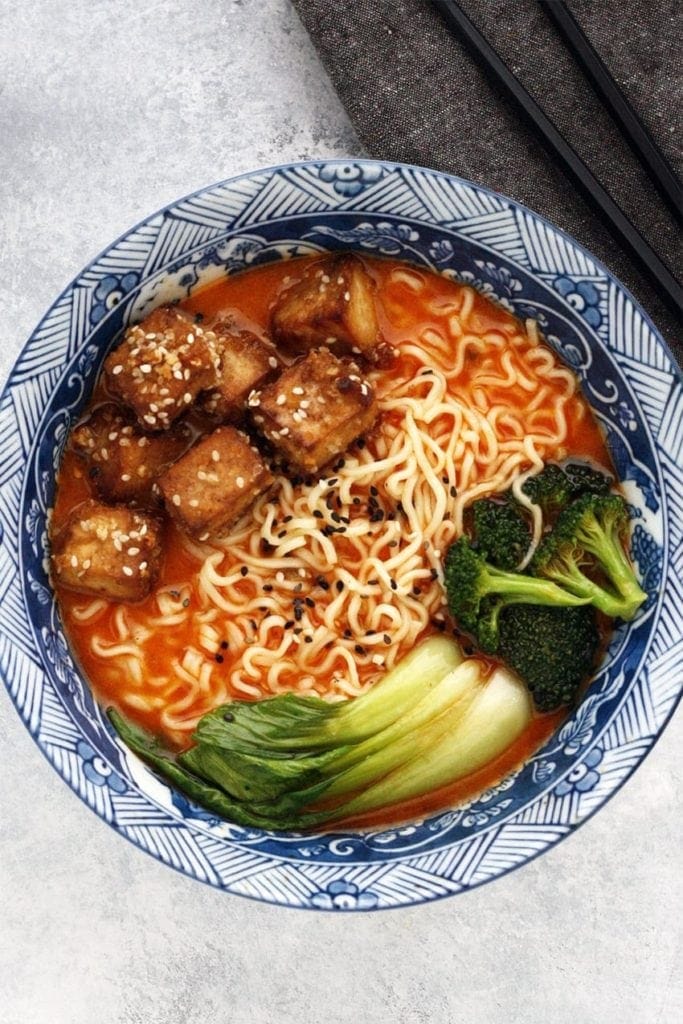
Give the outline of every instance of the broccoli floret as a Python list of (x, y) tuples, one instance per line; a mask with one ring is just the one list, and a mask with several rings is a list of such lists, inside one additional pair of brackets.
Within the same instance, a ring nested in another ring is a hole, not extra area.
[(535, 476), (528, 478), (522, 486), (523, 493), (535, 504), (539, 505), (545, 518), (556, 514), (570, 502), (572, 491), (569, 479), (560, 466), (553, 464), (547, 464), (540, 473)]
[(572, 497), (577, 497), (584, 493), (588, 493), (605, 495), (609, 494), (613, 480), (605, 474), (584, 463), (567, 463), (563, 467), (571, 485)]
[(522, 487), (522, 491), (531, 501), (540, 506), (545, 520), (553, 519), (572, 501), (584, 494), (588, 493), (605, 495), (609, 493), (612, 480), (608, 476), (584, 463), (573, 462), (560, 466), (549, 462), (540, 473), (527, 479)]
[(551, 711), (564, 705), (573, 703), (581, 683), (592, 672), (599, 647), (599, 637), (593, 608), (589, 605), (575, 608), (559, 608), (520, 604), (504, 609), (499, 619), (499, 656), (516, 671), (529, 688), (536, 706), (541, 711)]
[(471, 633), (485, 653), (495, 653), (498, 647), (498, 619), (501, 610), (509, 604), (518, 603), (568, 607), (587, 603), (589, 599), (575, 595), (548, 580), (538, 579), (528, 575), (499, 569), (489, 563), (475, 550), (467, 537), (463, 536), (449, 547), (445, 564), (445, 580), (449, 610), (461, 628)]
[(528, 525), (516, 502), (502, 502), (487, 498), (475, 501), (472, 507), (474, 532), (477, 550), (485, 559), (500, 569), (512, 570), (521, 562), (528, 549), (531, 539)]
[[(553, 581), (578, 597), (582, 597), (609, 616), (631, 620), (646, 597), (639, 585), (623, 546), (628, 526), (628, 512), (623, 498), (614, 494), (601, 495), (584, 494), (562, 511), (552, 531), (542, 542), (532, 561), (532, 573)], [(597, 582), (592, 576), (599, 570), (605, 576), (606, 584)], [(592, 575), (586, 575), (584, 568)]]

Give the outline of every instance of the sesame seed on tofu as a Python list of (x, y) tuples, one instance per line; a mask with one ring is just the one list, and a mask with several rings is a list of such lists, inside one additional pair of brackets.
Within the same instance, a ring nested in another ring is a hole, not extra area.
[(144, 321), (126, 330), (123, 342), (105, 359), (104, 368), (108, 387), (111, 393), (132, 409), (143, 430), (159, 431), (168, 429), (176, 418), (187, 409), (201, 391), (215, 384), (219, 360), (215, 348), (216, 334), (192, 322), (191, 318), (175, 307), (163, 306), (153, 311)]
[(200, 398), (200, 405), (212, 418), (226, 422), (238, 420), (247, 405), (251, 408), (258, 407), (258, 390), (279, 368), (280, 362), (272, 345), (246, 330), (241, 330), (228, 321), (221, 321), (213, 325), (212, 330), (216, 337), (215, 347), (219, 358), (216, 384)]
[(168, 512), (184, 531), (201, 540), (224, 535), (253, 503), (257, 496), (272, 485), (273, 478), (258, 452), (251, 444), (248, 437), (232, 426), (223, 426), (203, 438), (169, 469), (158, 481)]
[(71, 590), (112, 600), (133, 602), (142, 600), (148, 595), (159, 571), (162, 556), (160, 523), (155, 517), (124, 506), (108, 506), (94, 500), (88, 500), (75, 507), (52, 541), (51, 563), (54, 581)]
[(372, 387), (352, 361), (337, 358), (325, 347), (313, 351), (287, 368), (278, 379), (262, 389), (260, 411), (263, 418), (262, 432), (284, 455), (287, 461), (307, 472), (314, 472), (346, 449), (352, 441), (371, 427), (377, 417), (377, 405)]
[(164, 432), (147, 436), (140, 431), (132, 417), (111, 402), (97, 407), (87, 419), (75, 427), (71, 436), (71, 443), (75, 451), (85, 461), (89, 476), (99, 497), (108, 502), (119, 503), (153, 504), (157, 501), (152, 490), (155, 481), (191, 444), (191, 433), (186, 426), (179, 424)]
[(359, 353), (371, 362), (380, 365), (387, 365), (393, 357), (393, 349), (381, 336), (375, 304), (375, 284), (360, 258), (349, 253), (326, 256), (307, 266), (299, 278), (280, 295), (273, 309), (271, 320), (272, 333), (276, 343), (296, 353), (302, 353), (323, 345), (330, 346), (336, 353)]

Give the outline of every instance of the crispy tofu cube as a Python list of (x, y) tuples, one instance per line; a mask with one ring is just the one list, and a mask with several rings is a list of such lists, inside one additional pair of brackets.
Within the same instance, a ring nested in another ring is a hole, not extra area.
[(375, 285), (360, 259), (352, 254), (342, 254), (327, 257), (308, 265), (299, 280), (280, 295), (272, 312), (271, 327), (275, 341), (292, 352), (301, 353), (325, 345), (340, 353), (361, 354), (374, 364), (385, 365), (393, 358), (393, 349), (381, 338), (374, 297)]
[(109, 503), (124, 503), (151, 504), (157, 499), (151, 490), (155, 481), (191, 444), (191, 433), (187, 427), (178, 425), (162, 433), (148, 435), (138, 430), (129, 417), (123, 413), (111, 402), (97, 408), (88, 419), (74, 428), (71, 439), (74, 449), (86, 463), (89, 475), (99, 496)]
[(142, 429), (154, 431), (168, 429), (175, 419), (190, 407), (199, 393), (215, 383), (218, 363), (214, 333), (193, 322), (191, 318), (175, 307), (165, 306), (155, 310), (143, 321), (127, 330), (123, 341), (105, 360), (104, 366), (108, 388), (112, 394), (133, 410)]
[(159, 571), (162, 553), (160, 523), (154, 516), (122, 506), (108, 506), (94, 500), (88, 500), (75, 508), (53, 541), (51, 562), (55, 581), (67, 588), (85, 594), (126, 602), (140, 601), (148, 595)]
[(325, 347), (311, 352), (284, 371), (279, 378), (262, 390), (258, 408), (254, 410), (254, 421), (268, 438), (284, 455), (287, 461), (307, 472), (314, 472), (347, 448), (352, 441), (371, 427), (377, 415), (377, 405), (372, 387), (352, 361), (339, 359)]
[(229, 322), (218, 322), (211, 328), (216, 337), (215, 347), (219, 358), (216, 386), (201, 396), (200, 405), (210, 416), (226, 422), (238, 420), (247, 405), (250, 393), (260, 387), (277, 372), (281, 364), (273, 347), (249, 331), (239, 329)]
[(248, 437), (233, 427), (223, 426), (203, 438), (159, 479), (159, 485), (168, 511), (184, 531), (201, 540), (225, 535), (261, 493), (271, 485), (273, 478), (258, 451), (250, 442)]

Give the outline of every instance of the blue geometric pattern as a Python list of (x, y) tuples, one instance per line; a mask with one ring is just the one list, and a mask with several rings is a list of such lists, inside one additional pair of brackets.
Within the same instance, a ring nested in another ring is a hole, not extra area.
[[(305, 163), (256, 172), (207, 188), (150, 217), (100, 255), (55, 302), (21, 352), (0, 403), (0, 673), (25, 724), (56, 770), (89, 806), (121, 834), (168, 865), (220, 889), (283, 905), (328, 910), (368, 910), (415, 904), (470, 889), (503, 874), (552, 846), (593, 813), (627, 778), (654, 743), (679, 699), (683, 674), (683, 390), (671, 357), (646, 315), (608, 271), (565, 234), (513, 201), (455, 178), (420, 168), (355, 160)], [(603, 426), (633, 517), (632, 554), (650, 598), (636, 620), (616, 633), (597, 676), (579, 707), (528, 764), (467, 804), (421, 821), (368, 833), (306, 835), (243, 829), (214, 817), (165, 785), (112, 735), (70, 655), (47, 578), (47, 518), (54, 495), (54, 475), (68, 431), (88, 397), (105, 354), (127, 324), (160, 302), (183, 297), (218, 276), (274, 260), (339, 248), (397, 256), (469, 283), (520, 316), (537, 318), (548, 341), (580, 377), (585, 392)]]

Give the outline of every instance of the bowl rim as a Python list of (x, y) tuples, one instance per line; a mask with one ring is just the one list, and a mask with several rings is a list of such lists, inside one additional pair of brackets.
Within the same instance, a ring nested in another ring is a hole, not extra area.
[[(135, 225), (126, 230), (89, 260), (52, 302), (22, 346), (4, 384), (0, 400), (4, 400), (8, 394), (19, 363), (32, 339), (45, 323), (53, 309), (71, 292), (87, 270), (99, 263), (104, 256), (139, 229), (155, 219), (176, 208), (181, 204), (206, 193), (237, 182), (299, 168), (318, 169), (322, 166), (342, 166), (346, 165), (379, 167), (388, 172), (407, 170), (446, 179), (466, 190), (473, 189), (497, 200), (512, 209), (521, 211), (547, 227), (551, 234), (559, 236), (581, 253), (623, 294), (642, 318), (672, 365), (674, 379), (678, 377), (679, 385), (683, 379), (683, 374), (671, 350), (645, 310), (638, 303), (630, 292), (601, 261), (597, 259), (569, 234), (523, 204), (494, 190), (454, 175), (411, 164), (351, 157), (331, 159), (319, 158), (282, 164), (278, 164), (241, 173), (195, 190), (169, 203), (138, 221)], [(578, 819), (567, 824), (566, 831), (533, 853), (485, 878), (457, 889), (434, 895), (420, 896), (413, 900), (372, 907), (357, 906), (352, 909), (363, 910), (394, 909), (419, 903), (433, 901), (458, 892), (466, 892), (496, 878), (507, 874), (545, 852), (562, 839), (574, 833), (584, 822), (589, 820), (624, 784), (651, 751), (674, 713), (683, 694), (682, 686), (654, 734), (648, 738), (648, 745), (622, 777), (599, 801), (594, 807)], [(106, 823), (125, 838), (175, 870), (227, 892), (235, 892), (228, 885), (214, 883), (208, 878), (200, 878), (181, 865), (163, 859), (122, 830), (115, 820), (105, 819)], [(64, 774), (50, 758), (37, 734), (33, 732), (10, 691), (9, 698), (17, 709), (19, 716), (43, 755), (80, 799), (86, 801), (74, 782)], [(357, 220), (365, 216), (390, 218), (415, 223), (416, 218), (377, 210), (337, 210), (351, 216)], [(325, 216), (335, 211), (333, 207), (309, 212), (306, 216)], [(310, 903), (302, 904), (286, 903), (285, 905), (299, 909), (322, 909)], [(651, 636), (639, 665), (641, 672), (651, 646)], [(267, 898), (240, 891), (239, 895), (262, 902)], [(239, 234), (239, 229), (231, 224), (225, 228), (226, 233)], [(426, 219), (425, 226), (446, 227), (433, 220)], [(10, 681), (0, 666), (0, 674), (8, 689)], [(22, 469), (22, 499), (25, 491), (26, 473)], [(603, 343), (612, 358), (615, 354), (614, 349)], [(22, 457), (22, 467), (26, 467), (29, 455)], [(528, 273), (533, 277), (538, 275), (538, 271), (529, 269)], [(258, 230), (258, 223), (244, 229)], [(507, 260), (516, 261), (503, 253), (499, 253)], [(61, 370), (63, 375), (72, 355)], [(45, 411), (46, 403), (42, 403), (41, 414)], [(281, 901), (271, 900), (276, 905), (283, 905)], [(649, 430), (651, 426), (648, 420), (644, 417)], [(29, 621), (30, 616), (26, 608), (26, 616)], [(99, 817), (105, 817), (97, 812)]]

